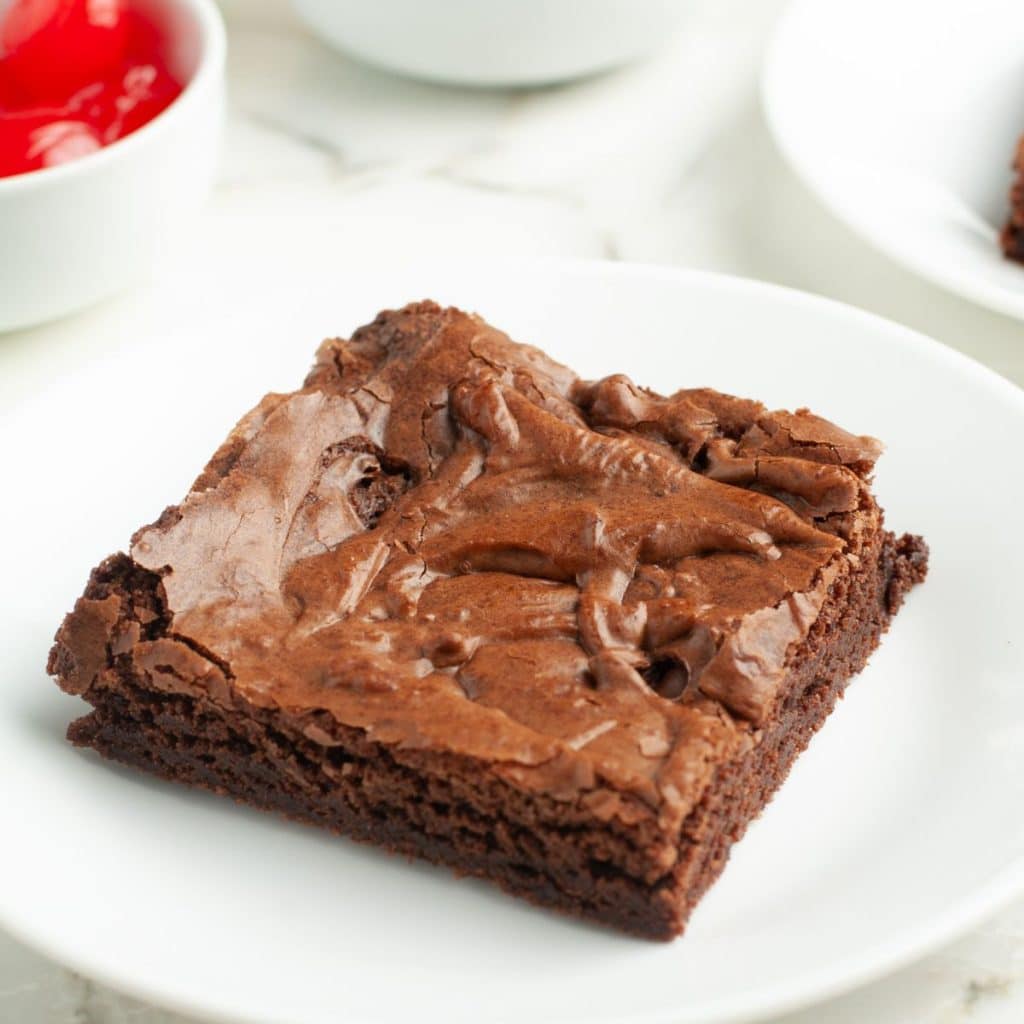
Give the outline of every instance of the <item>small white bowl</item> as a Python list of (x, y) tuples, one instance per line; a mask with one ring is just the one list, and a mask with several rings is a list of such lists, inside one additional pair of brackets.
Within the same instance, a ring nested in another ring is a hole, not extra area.
[(450, 84), (493, 87), (550, 84), (602, 71), (628, 62), (653, 50), (678, 24), (687, 6), (682, 0), (293, 0), (294, 6), (313, 31), (331, 45), (371, 64), (399, 73)]
[(51, 168), (0, 178), (0, 332), (38, 324), (76, 311), (129, 286), (143, 274), (186, 223), (211, 186), (215, 170), (223, 113), (225, 43), (223, 21), (213, 0), (136, 0), (135, 5), (162, 26), (171, 43), (170, 68), (186, 85), (181, 95), (163, 112), (131, 135), (79, 160)]

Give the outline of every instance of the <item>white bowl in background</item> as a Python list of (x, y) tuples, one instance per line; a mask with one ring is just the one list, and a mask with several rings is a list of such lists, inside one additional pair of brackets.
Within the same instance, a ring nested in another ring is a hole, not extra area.
[(136, 0), (135, 5), (161, 25), (171, 41), (170, 68), (186, 85), (181, 95), (163, 112), (127, 137), (77, 161), (0, 179), (0, 332), (38, 324), (74, 312), (129, 286), (141, 276), (182, 229), (213, 183), (223, 111), (225, 40), (222, 18), (213, 0)]
[(398, 73), (451, 84), (494, 87), (551, 84), (602, 71), (629, 62), (653, 50), (679, 23), (687, 5), (677, 0), (526, 0), (293, 0), (296, 10), (314, 32), (331, 45), (366, 62)]

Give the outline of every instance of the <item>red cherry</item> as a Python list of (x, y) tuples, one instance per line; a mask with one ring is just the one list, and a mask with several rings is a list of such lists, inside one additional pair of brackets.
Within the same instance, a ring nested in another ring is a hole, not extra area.
[(0, 59), (0, 117), (7, 110), (15, 106), (17, 102), (17, 95), (16, 90), (10, 81), (2, 59)]
[(159, 25), (135, 9), (126, 6), (121, 15), (127, 37), (125, 53), (127, 57), (142, 60), (151, 60), (166, 53), (167, 41)]
[(127, 33), (120, 0), (14, 0), (0, 24), (0, 53), (9, 79), (22, 93), (35, 100), (62, 101), (79, 87), (102, 76), (119, 62), (125, 50)]
[(0, 19), (0, 176), (21, 173), (77, 159), (138, 129), (165, 109), (182, 91), (164, 63), (165, 44), (158, 27), (135, 11), (122, 9), (122, 0), (15, 0)]
[(52, 111), (32, 110), (0, 119), (0, 176), (12, 175), (53, 166), (77, 159), (99, 149), (103, 145), (99, 135), (91, 125), (79, 120), (55, 118)]
[(25, 167), (27, 146), (27, 133), (20, 131), (13, 118), (5, 118), (0, 123), (0, 176), (14, 175), (30, 168)]
[(67, 115), (86, 121), (96, 128), (106, 145), (133, 132), (156, 116), (177, 97), (182, 89), (165, 69), (154, 63), (129, 63), (122, 66), (116, 75), (105, 81), (94, 83), (79, 90), (70, 98), (66, 106)]
[(155, 63), (132, 65), (126, 72), (122, 80), (125, 102), (121, 121), (119, 137), (131, 133), (157, 116), (181, 93), (181, 87), (163, 66)]
[(30, 134), (28, 156), (30, 161), (38, 159), (45, 168), (78, 159), (101, 148), (103, 143), (95, 129), (89, 124), (79, 121), (66, 120), (51, 122), (41, 126)]

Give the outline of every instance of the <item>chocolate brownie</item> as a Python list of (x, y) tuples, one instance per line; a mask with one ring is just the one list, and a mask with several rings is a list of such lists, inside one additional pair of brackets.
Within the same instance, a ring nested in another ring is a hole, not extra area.
[(1010, 215), (1001, 235), (1002, 248), (1007, 258), (1024, 263), (1024, 136), (1019, 141), (1013, 165), (1016, 175), (1010, 192)]
[(618, 374), (592, 383), (471, 315), (425, 302), (381, 314), (347, 341), (326, 341), (302, 389), (268, 396), (240, 422), (183, 499), (100, 566), (58, 632), (48, 667), (64, 690), (82, 696), (95, 709), (69, 726), (70, 741), (146, 771), (487, 879), (529, 900), (656, 939), (673, 937), (854, 674), (860, 670), (911, 586), (925, 577), (927, 550), (920, 538), (889, 533), (868, 484), (881, 447), (803, 410), (792, 413), (700, 388), (663, 397)]

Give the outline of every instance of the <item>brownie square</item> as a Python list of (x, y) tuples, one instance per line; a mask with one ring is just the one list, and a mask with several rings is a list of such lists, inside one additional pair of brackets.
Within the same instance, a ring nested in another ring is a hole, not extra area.
[(1010, 194), (1010, 216), (1001, 234), (1001, 245), (1007, 258), (1024, 263), (1024, 136), (1019, 141), (1013, 164), (1015, 175)]
[(94, 709), (68, 728), (72, 742), (152, 773), (487, 879), (529, 900), (652, 938), (675, 937), (741, 837), (875, 646), (909, 588), (925, 575), (927, 552), (920, 538), (888, 533), (868, 483), (880, 446), (802, 410), (791, 414), (701, 388), (662, 397), (618, 374), (592, 383), (471, 315), (425, 302), (381, 314), (347, 341), (325, 341), (301, 390), (267, 396), (239, 423), (185, 497), (99, 567), (57, 634), (48, 667), (64, 690), (82, 696)]

